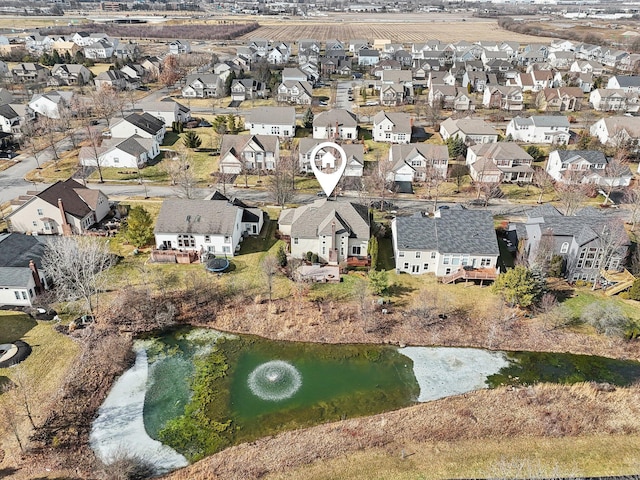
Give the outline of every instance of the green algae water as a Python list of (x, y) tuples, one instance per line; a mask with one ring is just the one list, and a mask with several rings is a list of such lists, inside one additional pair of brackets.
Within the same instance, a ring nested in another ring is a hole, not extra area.
[(342, 419), (369, 415), (402, 408), (420, 401), (427, 401), (482, 388), (491, 388), (505, 384), (520, 385), (548, 382), (568, 384), (587, 381), (606, 382), (616, 385), (628, 385), (640, 379), (640, 363), (580, 355), (527, 352), (493, 352), (471, 348), (409, 347), (401, 349), (387, 346), (357, 345), (336, 345), (273, 341), (246, 335), (228, 335), (206, 329), (182, 329), (142, 341), (148, 354), (149, 372), (143, 415), (145, 429), (150, 436), (170, 446), (193, 461), (232, 445), (284, 431)]

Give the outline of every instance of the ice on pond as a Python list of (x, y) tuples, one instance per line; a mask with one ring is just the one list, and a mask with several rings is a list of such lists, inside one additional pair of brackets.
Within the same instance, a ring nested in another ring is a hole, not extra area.
[(90, 436), (90, 442), (93, 449), (99, 459), (108, 464), (120, 455), (136, 456), (154, 465), (158, 474), (167, 472), (188, 465), (187, 459), (171, 448), (151, 438), (144, 429), (143, 412), (148, 373), (147, 355), (145, 349), (139, 345), (136, 349), (136, 363), (120, 377), (114, 384), (109, 394), (98, 411), (98, 417), (93, 424)]
[(484, 388), (488, 388), (486, 381), (487, 377), (497, 373), (504, 367), (508, 366), (509, 362), (504, 353), (470, 348), (458, 348), (407, 347), (398, 349), (401, 354), (410, 358), (413, 362), (414, 374), (421, 390), (417, 402), (425, 402)]

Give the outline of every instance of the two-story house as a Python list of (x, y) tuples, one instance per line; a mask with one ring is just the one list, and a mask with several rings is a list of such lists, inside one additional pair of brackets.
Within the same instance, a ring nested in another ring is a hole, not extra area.
[(34, 94), (28, 105), (31, 110), (44, 117), (55, 119), (60, 119), (64, 109), (70, 107), (74, 92), (72, 91), (51, 91), (44, 94)]
[(81, 86), (89, 84), (91, 80), (91, 72), (84, 65), (74, 64), (55, 64), (51, 71), (51, 76), (48, 82), (49, 85), (54, 86), (60, 86), (64, 85), (69, 86)]
[(386, 112), (382, 110), (375, 115), (373, 121), (373, 141), (393, 143), (409, 143), (411, 139), (412, 129), (412, 120), (410, 115), (402, 112)]
[(222, 95), (224, 87), (224, 85), (219, 75), (215, 74), (194, 74), (186, 76), (185, 85), (182, 89), (181, 95), (186, 98), (205, 98), (218, 97)]
[(302, 81), (296, 80), (285, 80), (278, 86), (276, 98), (278, 102), (300, 105), (310, 105), (313, 97), (312, 87), (306, 80)]
[(469, 167), (470, 175), (474, 181), (492, 183), (503, 182), (519, 182), (528, 183), (532, 182), (534, 171), (532, 167), (533, 158), (517, 144), (512, 142), (498, 142), (473, 145), (467, 149), (466, 163)]
[(509, 137), (514, 141), (530, 143), (544, 143), (549, 144), (553, 143), (560, 144), (568, 144), (570, 137), (569, 129), (570, 125), (567, 117), (563, 115), (557, 116), (534, 116), (526, 118), (520, 117), (516, 117), (509, 122), (506, 131), (507, 137)]
[(112, 138), (128, 138), (134, 135), (137, 135), (143, 138), (152, 138), (156, 140), (158, 144), (162, 144), (166, 130), (164, 121), (148, 113), (139, 114), (133, 113), (123, 118), (112, 119), (109, 128)]
[(577, 87), (559, 87), (557, 88), (546, 88), (538, 92), (536, 96), (536, 105), (539, 111), (580, 111), (584, 95), (581, 88)]
[(622, 89), (610, 89), (597, 89), (592, 91), (589, 97), (589, 101), (595, 110), (600, 111), (629, 112), (636, 112), (640, 110), (640, 94), (633, 92), (626, 92)]
[(15, 83), (46, 83), (50, 74), (50, 70), (42, 65), (31, 63), (20, 63), (11, 69), (11, 74)]
[(357, 134), (358, 124), (356, 115), (349, 111), (344, 109), (333, 109), (329, 111), (324, 111), (314, 117), (313, 124), (313, 139), (342, 140), (353, 140), (357, 139)]
[(388, 161), (392, 164), (389, 175), (388, 180), (396, 182), (421, 182), (427, 180), (434, 175), (444, 178), (447, 176), (448, 158), (448, 148), (444, 145), (439, 145), (420, 143), (414, 143), (412, 144), (404, 144), (392, 145), (389, 151)]
[(462, 139), (465, 143), (470, 144), (490, 143), (498, 141), (499, 134), (494, 128), (482, 120), (468, 117), (459, 119), (454, 119), (450, 117), (441, 123), (440, 128), (440, 133), (444, 141), (450, 138), (457, 138)]
[(349, 257), (366, 258), (371, 229), (370, 215), (367, 207), (358, 203), (335, 201), (328, 199), (319, 199), (312, 203), (295, 208), (287, 209), (282, 211), (278, 220), (278, 228), (281, 234), (290, 239), (290, 252), (293, 257), (304, 258), (307, 252), (316, 253), (320, 261), (335, 265), (348, 260)]
[(608, 160), (603, 152), (591, 150), (555, 150), (550, 153), (546, 168), (547, 173), (556, 181), (567, 184), (576, 183), (589, 183), (601, 186), (609, 186), (620, 187), (629, 185), (633, 176), (628, 167), (625, 172), (615, 172), (615, 176), (607, 170)]
[(254, 79), (248, 78), (244, 79), (233, 79), (230, 90), (232, 101), (241, 101), (261, 98), (265, 98), (269, 92), (265, 84)]
[(227, 174), (239, 174), (243, 172), (254, 171), (270, 171), (275, 169), (279, 159), (279, 140), (277, 136), (267, 135), (235, 135), (225, 134), (222, 139), (220, 151), (220, 172)]
[(460, 279), (490, 281), (495, 279), (497, 275), (499, 251), (497, 239), (491, 212), (480, 210), (466, 210), (461, 208), (457, 209), (437, 210), (433, 217), (420, 212), (410, 216), (399, 216), (393, 219), (391, 224), (396, 271), (413, 274), (431, 273), (448, 283)]
[(58, 181), (49, 187), (35, 194), (20, 197), (18, 201), (12, 203), (12, 211), (7, 217), (12, 232), (33, 233), (40, 235), (62, 235), (80, 234), (105, 217), (108, 213), (110, 208), (107, 196), (99, 190), (90, 189), (72, 179), (64, 181)]
[(249, 130), (252, 135), (274, 135), (280, 137), (289, 137), (291, 138), (295, 136), (296, 120), (296, 113), (294, 107), (259, 107), (251, 110), (245, 115), (245, 128)]
[[(341, 144), (346, 156), (346, 166), (343, 175), (345, 177), (362, 177), (364, 168), (364, 148), (363, 144), (349, 144)], [(300, 171), (306, 173), (312, 172), (311, 163), (312, 160), (311, 155), (315, 147), (327, 140), (310, 138), (300, 138), (299, 147), (299, 159)], [(313, 160), (320, 171), (326, 168), (335, 171), (339, 159), (337, 154), (331, 148), (319, 148)]]
[(510, 86), (490, 85), (485, 88), (483, 94), (483, 106), (486, 108), (496, 108), (507, 111), (519, 111), (523, 109), (523, 93), (521, 87), (517, 86)]
[(634, 151), (640, 150), (640, 117), (614, 116), (613, 117), (603, 118), (594, 123), (590, 128), (590, 134), (597, 137), (602, 144), (614, 146), (625, 146), (629, 147)]

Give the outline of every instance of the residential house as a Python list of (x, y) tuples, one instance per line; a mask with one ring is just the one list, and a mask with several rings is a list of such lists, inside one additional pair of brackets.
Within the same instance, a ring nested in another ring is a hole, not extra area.
[(12, 211), (7, 217), (12, 232), (17, 232), (44, 235), (61, 235), (81, 234), (105, 217), (110, 209), (107, 196), (99, 190), (89, 189), (71, 178), (64, 181), (58, 181), (42, 191), (26, 196), (21, 196), (19, 200), (12, 203)]
[(260, 210), (241, 206), (225, 200), (165, 199), (162, 204), (154, 230), (156, 248), (160, 250), (176, 250), (206, 253), (217, 256), (232, 257), (239, 251), (241, 242), (244, 234), (255, 235), (259, 234), (263, 221), (264, 216)]
[(599, 76), (603, 75), (604, 71), (604, 66), (597, 62), (589, 60), (576, 60), (571, 64), (570, 68), (570, 72), (586, 73), (590, 73), (595, 76)]
[(74, 57), (78, 54), (77, 53), (82, 51), (81, 47), (80, 47), (72, 41), (61, 38), (56, 40), (55, 40), (51, 46), (51, 51), (57, 52), (60, 56), (69, 54), (69, 56)]
[(296, 258), (304, 258), (308, 251), (317, 254), (320, 262), (327, 262), (335, 265), (348, 260), (349, 256), (361, 259), (367, 259), (368, 245), (371, 232), (368, 207), (357, 203), (337, 201), (329, 199), (319, 199), (312, 203), (300, 207), (282, 210), (278, 222), (278, 229), (283, 236), (290, 237), (290, 254)]
[(608, 79), (607, 86), (608, 89), (620, 89), (626, 92), (632, 92), (640, 94), (640, 75), (614, 75)]
[(34, 94), (28, 105), (31, 110), (42, 116), (54, 119), (59, 119), (63, 113), (63, 109), (70, 107), (74, 92), (72, 91), (51, 91), (45, 94)]
[(157, 79), (159, 75), (162, 62), (158, 57), (149, 57), (141, 60), (140, 63), (147, 73), (147, 79), (151, 81)]
[(412, 144), (404, 144), (392, 145), (389, 151), (389, 156), (388, 160), (392, 166), (391, 167), (388, 179), (397, 182), (420, 182), (427, 181), (435, 176), (446, 178), (449, 157), (446, 145), (438, 145), (422, 143), (414, 143)]
[(295, 136), (296, 120), (296, 113), (294, 107), (259, 107), (251, 110), (245, 115), (245, 128), (250, 130), (251, 135), (263, 134), (261, 135), (274, 135), (280, 137), (288, 137), (292, 138)]
[(38, 64), (30, 63), (20, 63), (11, 69), (11, 74), (15, 83), (46, 83), (50, 74), (50, 70)]
[(373, 131), (372, 133), (374, 141), (394, 143), (410, 143), (411, 137), (413, 122), (409, 114), (398, 112), (385, 112), (384, 110), (379, 112), (374, 116), (373, 123)]
[(470, 175), (474, 181), (490, 183), (511, 182), (532, 183), (534, 171), (532, 167), (533, 158), (515, 142), (497, 142), (470, 146), (467, 151), (466, 164), (469, 165)]
[(483, 106), (486, 108), (496, 108), (507, 111), (521, 111), (523, 108), (523, 93), (521, 87), (517, 86), (507, 86), (491, 85), (484, 89), (483, 96)]
[(51, 51), (52, 44), (54, 43), (54, 39), (47, 35), (42, 35), (37, 32), (32, 33), (25, 37), (25, 47), (28, 52), (33, 54), (40, 55), (43, 53)]
[(184, 40), (174, 40), (168, 44), (168, 48), (169, 54), (174, 55), (178, 55), (191, 53), (191, 46), (189, 42)]
[(271, 171), (275, 169), (279, 159), (279, 140), (277, 136), (267, 135), (235, 135), (225, 134), (222, 139), (220, 151), (220, 172), (228, 174), (238, 174), (250, 171)]
[(532, 70), (525, 73), (518, 73), (513, 80), (508, 80), (507, 83), (508, 86), (516, 85), (522, 88), (523, 92), (529, 91), (538, 92), (546, 88), (551, 88), (553, 84), (554, 73), (549, 70)]
[(303, 64), (312, 62), (313, 63), (317, 63), (319, 58), (321, 49), (321, 45), (319, 41), (310, 39), (303, 39), (298, 42), (298, 63)]
[(165, 98), (160, 101), (150, 102), (144, 102), (139, 105), (143, 112), (154, 116), (164, 122), (165, 127), (171, 127), (175, 122), (184, 123), (191, 120), (191, 112), (189, 108), (175, 101), (171, 98)]
[(590, 135), (598, 137), (601, 143), (614, 146), (628, 146), (634, 151), (638, 151), (640, 146), (640, 117), (614, 116), (613, 117), (603, 118), (594, 123), (590, 128)]
[(6, 104), (0, 105), (0, 128), (2, 132), (18, 137), (21, 135), (22, 127), (26, 122), (32, 122), (35, 118), (35, 114), (28, 106), (20, 104), (10, 104)]
[(114, 51), (114, 55), (117, 59), (127, 61), (136, 61), (140, 56), (140, 50), (139, 45), (131, 42), (125, 43), (119, 43), (116, 47)]
[(633, 92), (626, 92), (622, 89), (597, 89), (590, 92), (589, 101), (594, 109), (598, 111), (631, 112), (636, 112), (640, 110), (640, 94)]
[(120, 71), (116, 70), (107, 70), (97, 75), (94, 79), (94, 83), (97, 90), (107, 87), (107, 88), (111, 88), (117, 91), (121, 91), (126, 90), (129, 84), (128, 79), (126, 75)]
[(358, 65), (363, 66), (371, 66), (377, 64), (380, 60), (380, 52), (376, 50), (366, 49), (360, 49), (357, 53), (358, 61)]
[(610, 172), (607, 167), (608, 161), (603, 152), (591, 150), (555, 150), (550, 153), (546, 168), (547, 173), (556, 181), (567, 184), (576, 183), (582, 183), (593, 184), (601, 186), (625, 187), (629, 185), (633, 176), (631, 172), (627, 167), (626, 172)]
[(431, 107), (437, 106), (437, 107), (459, 111), (475, 110), (475, 103), (472, 97), (468, 94), (466, 89), (462, 89), (454, 86), (444, 85), (433, 85), (429, 91), (428, 100)]
[(328, 111), (324, 111), (315, 116), (313, 122), (313, 139), (342, 140), (353, 140), (357, 139), (357, 131), (358, 125), (356, 115), (349, 111), (344, 109), (333, 109)]
[(603, 51), (602, 62), (604, 65), (614, 69), (618, 68), (625, 57), (629, 56), (629, 53), (623, 50), (609, 48)]
[(160, 152), (159, 144), (155, 138), (144, 138), (138, 135), (134, 135), (126, 139), (118, 138), (104, 139), (102, 143), (99, 147), (87, 146), (81, 147), (79, 154), (79, 161), (82, 166), (91, 166), (125, 168), (143, 168), (151, 160), (158, 156)]
[(51, 71), (51, 76), (48, 81), (48, 85), (53, 86), (82, 86), (90, 83), (92, 74), (84, 65), (74, 64), (55, 64)]
[(581, 88), (583, 93), (587, 93), (591, 92), (593, 85), (593, 74), (589, 73), (573, 72), (556, 72), (554, 79), (554, 87), (573, 86)]
[(312, 86), (307, 81), (289, 80), (284, 81), (278, 86), (276, 98), (278, 102), (300, 105), (310, 105), (313, 97)]
[(92, 44), (100, 40), (107, 40), (108, 36), (104, 33), (98, 32), (91, 33), (85, 32), (76, 32), (70, 39), (79, 46), (82, 47), (90, 46)]
[(537, 93), (536, 100), (536, 106), (541, 111), (577, 111), (581, 110), (582, 102), (584, 94), (580, 87), (558, 87), (556, 88), (545, 88)]
[(113, 119), (110, 125), (110, 131), (112, 138), (128, 138), (134, 135), (137, 135), (143, 138), (153, 138), (160, 144), (162, 144), (166, 130), (164, 119), (160, 119), (148, 113), (139, 114), (133, 113), (123, 118)]
[(573, 62), (575, 61), (575, 53), (568, 51), (558, 51), (556, 52), (551, 52), (548, 57), (548, 61), (553, 68), (563, 70), (568, 70)]
[(563, 144), (568, 144), (570, 137), (568, 117), (562, 115), (557, 116), (533, 116), (528, 118), (516, 117), (509, 122), (506, 131), (506, 135), (514, 141), (530, 143)]
[(146, 81), (148, 74), (147, 70), (140, 64), (129, 63), (120, 68), (120, 72), (124, 74), (127, 78), (129, 84), (135, 84), (138, 86), (142, 83)]
[(440, 128), (440, 133), (444, 141), (450, 138), (457, 138), (461, 139), (468, 144), (476, 144), (497, 142), (499, 135), (495, 129), (482, 120), (468, 117), (459, 119), (454, 119), (450, 117), (441, 123)]
[(371, 46), (368, 40), (362, 39), (353, 39), (349, 41), (348, 51), (351, 53), (356, 54), (359, 50), (364, 49), (369, 49)]
[(552, 206), (547, 204), (529, 211), (524, 226), (526, 233), (523, 250), (529, 263), (534, 265), (540, 262), (540, 257), (548, 258), (556, 255), (562, 258), (562, 274), (570, 281), (574, 282), (579, 280), (593, 282), (599, 278), (601, 270), (617, 271), (621, 269), (627, 254), (630, 242), (622, 221), (618, 218), (596, 209), (587, 208), (580, 211), (574, 216), (565, 216)]
[(281, 77), (283, 82), (288, 81), (295, 81), (304, 82), (315, 81), (309, 77), (307, 73), (296, 67), (285, 67), (282, 71)]
[(264, 98), (269, 94), (265, 84), (249, 77), (244, 79), (234, 79), (230, 87), (232, 100), (235, 101), (240, 101)]
[[(362, 177), (364, 168), (364, 148), (363, 144), (342, 144), (341, 147), (345, 151), (346, 159), (346, 165), (343, 177)], [(314, 148), (325, 140), (305, 137), (300, 139), (299, 146), (299, 155), (300, 171), (307, 173), (312, 172), (311, 163), (311, 154)], [(320, 148), (316, 154), (314, 160), (320, 171), (326, 168), (335, 169), (338, 158), (333, 149), (327, 148)]]
[(268, 53), (270, 48), (270, 44), (268, 40), (260, 38), (254, 38), (248, 41), (247, 47), (253, 49), (256, 53), (257, 56), (261, 57), (265, 57)]
[(32, 306), (36, 300), (37, 296), (51, 287), (51, 280), (47, 278), (42, 269), (42, 260), (46, 247), (46, 242), (42, 237), (17, 233), (1, 233), (0, 238), (0, 306)]
[(117, 43), (118, 43), (116, 39), (111, 39), (109, 40), (99, 40), (84, 48), (83, 50), (85, 58), (93, 60), (101, 60), (110, 59), (113, 55), (115, 51)]
[(290, 59), (291, 53), (290, 45), (284, 43), (280, 43), (279, 45), (270, 49), (266, 56), (267, 62), (272, 65), (282, 65), (288, 63)]
[(413, 274), (431, 273), (447, 282), (454, 281), (458, 278), (469, 279), (494, 280), (497, 275), (499, 251), (497, 239), (491, 212), (482, 210), (448, 209), (439, 209), (432, 217), (420, 212), (410, 216), (400, 216), (393, 219), (391, 225), (396, 271)]
[(181, 92), (182, 96), (186, 98), (206, 98), (219, 97), (223, 95), (224, 85), (219, 75), (215, 74), (191, 74), (186, 77), (185, 84)]

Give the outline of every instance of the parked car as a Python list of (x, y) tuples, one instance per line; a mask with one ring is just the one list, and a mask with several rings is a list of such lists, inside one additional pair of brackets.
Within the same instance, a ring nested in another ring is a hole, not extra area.
[(371, 203), (371, 207), (380, 210), (395, 210), (396, 206), (390, 202), (385, 200), (381, 201), (374, 201)]
[(10, 150), (2, 150), (4, 151), (0, 151), (0, 159), (12, 159), (16, 157), (17, 155), (14, 151)]
[(323, 191), (319, 191), (315, 194), (319, 197), (325, 197), (327, 196), (325, 192)]
[(151, 89), (147, 86), (143, 86), (145, 85), (141, 86), (140, 86), (136, 88), (136, 90), (143, 91), (148, 91)]

